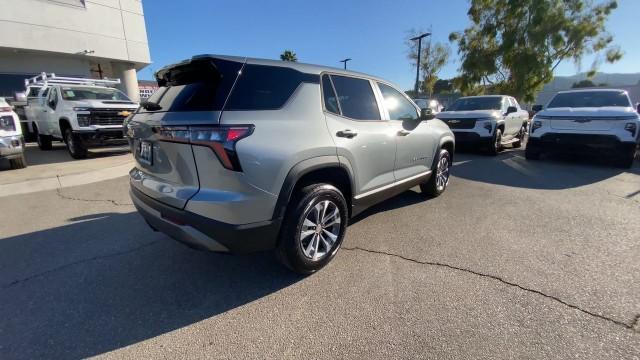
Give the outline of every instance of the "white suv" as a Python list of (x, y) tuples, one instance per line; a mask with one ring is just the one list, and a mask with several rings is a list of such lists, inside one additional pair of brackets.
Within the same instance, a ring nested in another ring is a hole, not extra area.
[(501, 151), (504, 145), (510, 144), (514, 147), (520, 147), (526, 134), (528, 119), (528, 112), (522, 109), (518, 103), (513, 97), (501, 95), (493, 95), (489, 96), (479, 96), (463, 97), (457, 100), (443, 111), (436, 115), (450, 127), (454, 134), (458, 145), (472, 144), (476, 146), (488, 149), (491, 154), (496, 155)]
[(601, 89), (588, 89), (560, 92), (556, 95), (543, 110), (538, 112), (533, 119), (530, 132), (530, 136), (525, 153), (527, 159), (538, 159), (543, 152), (557, 150), (565, 152), (581, 152), (589, 149), (614, 155), (616, 159), (616, 164), (629, 169), (633, 164), (638, 149), (640, 122), (638, 112), (632, 105), (627, 92), (623, 90)]

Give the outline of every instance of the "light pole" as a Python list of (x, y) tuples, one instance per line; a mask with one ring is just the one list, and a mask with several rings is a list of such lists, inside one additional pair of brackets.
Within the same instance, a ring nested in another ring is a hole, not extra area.
[(340, 62), (344, 63), (344, 68), (346, 71), (347, 67), (347, 62), (353, 59), (349, 58), (345, 58), (347, 59), (340, 60)]
[(410, 39), (411, 40), (415, 41), (416, 39), (418, 42), (418, 54), (417, 61), (416, 78), (414, 90), (415, 94), (414, 96), (417, 96), (418, 94), (419, 74), (420, 70), (421, 54), (421, 43), (422, 39), (426, 37), (432, 35), (430, 34), (432, 33), (428, 32), (417, 36)]

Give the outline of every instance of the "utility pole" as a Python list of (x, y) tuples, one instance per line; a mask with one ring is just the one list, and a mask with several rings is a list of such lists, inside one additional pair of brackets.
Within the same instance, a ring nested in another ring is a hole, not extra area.
[(341, 62), (344, 64), (344, 68), (346, 71), (347, 67), (347, 62), (353, 59), (350, 58), (347, 58), (339, 61)]
[(418, 96), (419, 75), (420, 71), (421, 53), (421, 45), (422, 39), (426, 37), (432, 35), (430, 34), (432, 33), (429, 32), (425, 33), (410, 39), (414, 41), (418, 40), (418, 54), (417, 61), (416, 78), (414, 90), (415, 93), (414, 96)]

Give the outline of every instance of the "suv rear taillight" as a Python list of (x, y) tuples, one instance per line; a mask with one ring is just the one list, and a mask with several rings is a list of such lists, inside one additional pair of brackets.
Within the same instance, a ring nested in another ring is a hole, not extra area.
[(238, 141), (251, 135), (254, 129), (253, 125), (240, 125), (238, 126), (200, 127), (159, 127), (155, 129), (159, 136), (161, 141), (184, 143), (199, 146), (206, 146), (213, 150), (221, 163), (227, 169), (235, 171), (242, 171), (235, 148)]
[(0, 112), (11, 112), (12, 110), (12, 108), (10, 107), (0, 107)]

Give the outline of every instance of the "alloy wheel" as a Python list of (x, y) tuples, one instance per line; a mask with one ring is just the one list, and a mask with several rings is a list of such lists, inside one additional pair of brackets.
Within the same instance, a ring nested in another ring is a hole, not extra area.
[(340, 234), (341, 228), (341, 218), (339, 209), (336, 204), (329, 200), (322, 200), (307, 211), (304, 218), (299, 238), (301, 248), (304, 256), (314, 261), (320, 260), (330, 254)]
[(436, 178), (436, 186), (438, 191), (442, 191), (448, 184), (450, 171), (449, 166), (449, 161), (447, 157), (442, 157), (438, 163), (437, 167)]

